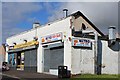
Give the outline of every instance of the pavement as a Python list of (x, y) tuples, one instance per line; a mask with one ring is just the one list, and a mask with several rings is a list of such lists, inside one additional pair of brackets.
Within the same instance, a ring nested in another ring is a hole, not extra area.
[(15, 70), (8, 70), (10, 71), (6, 71), (2, 72), (2, 77), (3, 75), (2, 80), (59, 80), (58, 76), (53, 75), (49, 74), (42, 73), (32, 72), (23, 71)]

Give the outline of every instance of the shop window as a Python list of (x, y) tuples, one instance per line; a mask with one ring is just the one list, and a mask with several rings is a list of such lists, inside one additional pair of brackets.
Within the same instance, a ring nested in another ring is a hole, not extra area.
[(11, 66), (17, 65), (16, 64), (16, 54), (14, 53), (10, 53), (12, 54), (8, 54), (8, 62), (10, 65)]

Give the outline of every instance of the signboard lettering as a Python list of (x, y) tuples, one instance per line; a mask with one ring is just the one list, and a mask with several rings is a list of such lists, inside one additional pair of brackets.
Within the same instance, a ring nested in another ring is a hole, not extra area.
[(42, 37), (41, 36), (41, 41), (42, 43), (46, 43), (55, 41), (62, 40), (62, 33), (58, 33), (50, 35)]
[(20, 44), (15, 45), (13, 49), (21, 48), (30, 46), (34, 45), (38, 45), (40, 43), (37, 41), (31, 41), (29, 42), (28, 42)]
[(72, 39), (72, 46), (81, 47), (91, 47), (91, 41), (87, 39)]

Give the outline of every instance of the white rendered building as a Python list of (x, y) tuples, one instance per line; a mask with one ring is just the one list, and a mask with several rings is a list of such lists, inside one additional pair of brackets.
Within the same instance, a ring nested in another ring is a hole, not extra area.
[[(7, 51), (6, 56), (6, 61), (10, 64), (12, 69), (20, 70), (33, 71), (41, 73), (48, 73), (57, 75), (58, 73), (58, 66), (63, 65), (68, 67), (68, 70), (70, 70), (72, 75), (77, 74), (83, 74), (87, 73), (94, 74), (96, 73), (101, 74), (99, 73), (106, 74), (118, 74), (118, 62), (119, 42), (119, 38), (116, 38), (114, 42), (110, 41), (107, 36), (106, 36), (90, 21), (80, 12), (79, 11), (77, 12), (72, 14), (62, 19), (49, 23), (45, 25), (40, 25), (37, 23), (33, 25), (33, 29), (29, 30), (13, 36), (7, 38), (6, 42), (8, 45), (6, 48)], [(95, 41), (95, 36), (94, 31), (95, 33), (96, 32), (98, 38)], [(83, 31), (88, 31), (87, 33), (83, 33)], [(89, 33), (90, 30), (94, 32)], [(112, 45), (108, 45), (108, 43), (110, 44)]]

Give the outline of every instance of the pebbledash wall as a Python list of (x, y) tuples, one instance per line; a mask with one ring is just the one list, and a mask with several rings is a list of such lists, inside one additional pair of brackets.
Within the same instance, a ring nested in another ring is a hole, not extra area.
[[(72, 74), (81, 74), (88, 73), (95, 74), (96, 72), (102, 74), (118, 74), (118, 61), (119, 41), (116, 41), (115, 44), (110, 47), (108, 47), (108, 40), (105, 36), (98, 28), (94, 26), (94, 24), (89, 21), (82, 13), (78, 11), (78, 12), (75, 13), (70, 15), (67, 17), (48, 24), (42, 26), (36, 27), (28, 31), (23, 32), (19, 34), (7, 38), (6, 42), (8, 46), (6, 46), (7, 53), (6, 54), (6, 60), (8, 63), (9, 55), (9, 54), (16, 53), (16, 55), (20, 54), (18, 53), (24, 52), (24, 53), (24, 55), (29, 53), (32, 55), (37, 56), (33, 58), (32, 57), (24, 56), (24, 61), (18, 61), (21, 63), (18, 65), (21, 65), (22, 63), (22, 69), (19, 68), (19, 70), (25, 70), (30, 71), (31, 69), (33, 69), (28, 66), (34, 66), (34, 64), (32, 64), (33, 61), (37, 62), (36, 65), (36, 69), (34, 69), (32, 70), (41, 73), (47, 72), (48, 73), (56, 75), (58, 74), (58, 66), (63, 65), (68, 67), (68, 70), (70, 70)], [(89, 34), (83, 35), (80, 33), (76, 33), (80, 30), (91, 30), (96, 31), (99, 37), (98, 44), (98, 52), (97, 57), (98, 55), (97, 62), (97, 68), (95, 68), (96, 63), (95, 62), (95, 41), (94, 36), (93, 34)], [(36, 50), (36, 55), (35, 55), (29, 52), (34, 48), (28, 48), (31, 46), (35, 46), (33, 45), (37, 45)], [(37, 44), (34, 44), (30, 45), (27, 43), (32, 41), (37, 41)], [(13, 68), (17, 70), (18, 67), (17, 62), (16, 64)], [(27, 62), (28, 61), (31, 60), (31, 64)], [(19, 60), (17, 56), (16, 61)], [(22, 45), (23, 46), (19, 47), (21, 43)], [(27, 50), (28, 52), (26, 53), (25, 53)], [(30, 68), (24, 68), (27, 67), (28, 67)], [(17, 47), (17, 48), (14, 47), (18, 46)]]

